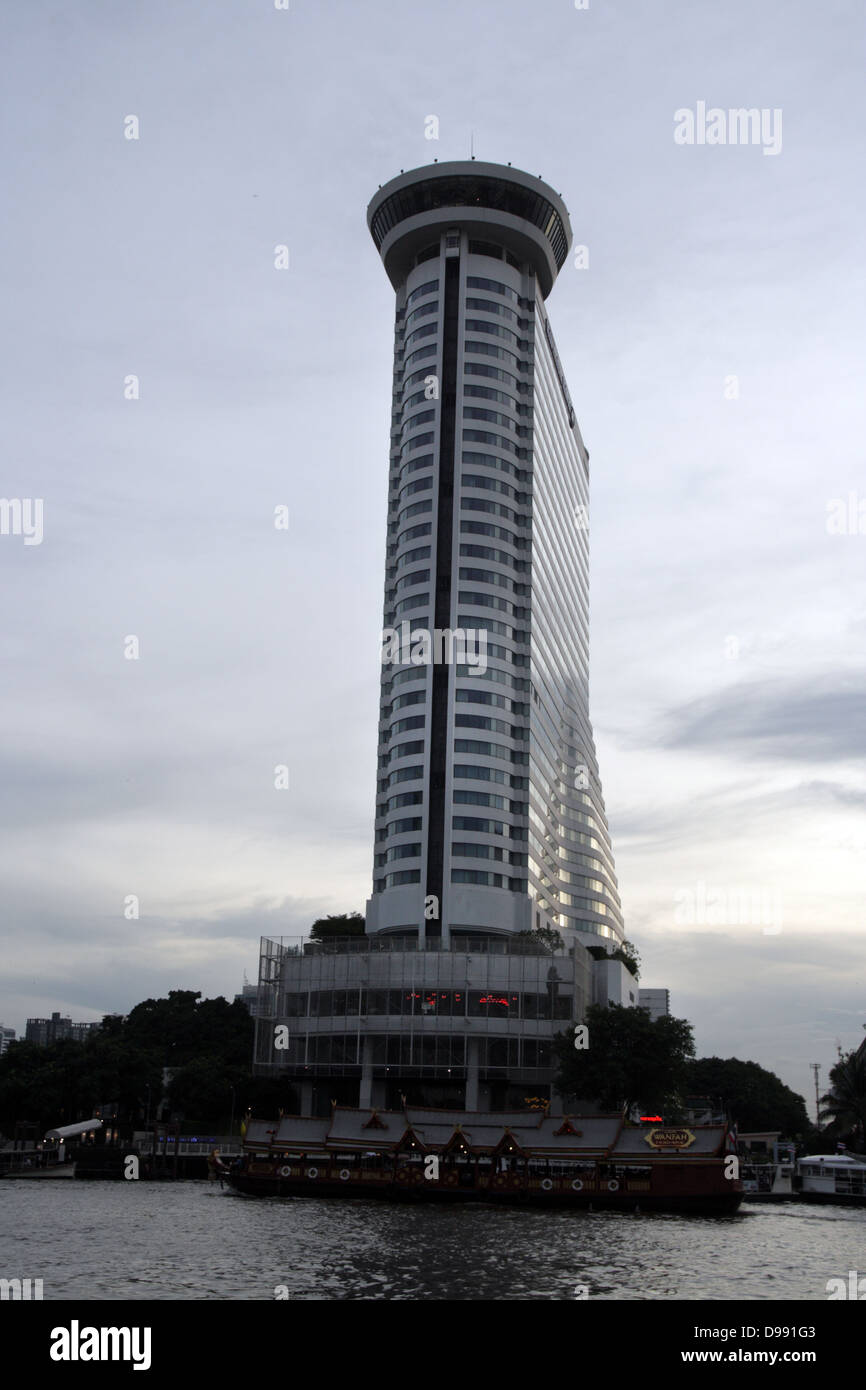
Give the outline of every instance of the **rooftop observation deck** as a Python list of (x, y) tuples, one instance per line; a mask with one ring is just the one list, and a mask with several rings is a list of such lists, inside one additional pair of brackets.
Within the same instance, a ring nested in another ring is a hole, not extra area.
[(569, 216), (562, 198), (539, 178), (508, 166), (469, 160), (430, 165), (403, 173), (382, 186), (370, 201), (367, 212), (369, 229), (395, 290), (403, 283), (417, 256), (443, 230), (459, 228), (480, 239), (492, 239), (532, 265), (544, 298), (548, 295), (567, 256), (572, 239)]

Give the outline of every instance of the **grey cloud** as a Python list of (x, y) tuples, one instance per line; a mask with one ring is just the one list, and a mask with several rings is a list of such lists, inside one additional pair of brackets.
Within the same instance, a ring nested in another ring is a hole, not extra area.
[(680, 706), (668, 714), (660, 740), (669, 748), (713, 749), (790, 762), (852, 762), (866, 756), (866, 681), (863, 676), (841, 676), (761, 681), (738, 684)]

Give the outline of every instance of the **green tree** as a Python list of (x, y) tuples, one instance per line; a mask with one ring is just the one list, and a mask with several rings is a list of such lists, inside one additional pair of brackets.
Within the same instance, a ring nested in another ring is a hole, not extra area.
[(635, 978), (639, 980), (640, 970), (640, 959), (637, 950), (630, 941), (624, 940), (621, 946), (617, 946), (614, 950), (608, 951), (606, 947), (591, 945), (587, 948), (591, 956), (596, 960), (613, 959), (621, 961)]
[(542, 954), (552, 954), (557, 950), (563, 949), (564, 941), (559, 931), (555, 928), (543, 926), (515, 933), (515, 938), (530, 943), (539, 948)]
[(689, 1095), (721, 1103), (742, 1131), (778, 1130), (783, 1138), (790, 1140), (808, 1135), (811, 1130), (804, 1099), (785, 1085), (778, 1077), (755, 1062), (713, 1057), (697, 1059), (688, 1064), (686, 1081)]
[[(250, 1080), (248, 1065), (227, 1065), (217, 1057), (206, 1055), (190, 1060), (172, 1076), (167, 1089), (170, 1108), (173, 1114), (182, 1120), (187, 1131), (202, 1125), (207, 1128), (223, 1128), (228, 1131), (233, 1109), (236, 1127), (248, 1101), (244, 1091)], [(234, 1106), (231, 1098), (234, 1090)]]
[(830, 1088), (820, 1101), (819, 1119), (831, 1121), (842, 1134), (853, 1136), (855, 1149), (866, 1154), (866, 1045), (859, 1048), (841, 1057), (830, 1071)]
[(585, 1021), (588, 1032), (588, 1046), (584, 1049), (576, 1048), (574, 1029), (557, 1036), (553, 1045), (560, 1066), (554, 1083), (559, 1092), (597, 1103), (604, 1109), (615, 1110), (638, 1103), (648, 1114), (679, 1103), (685, 1078), (688, 1059), (694, 1056), (693, 1030), (688, 1021), (665, 1015), (653, 1021), (648, 1011), (616, 1005), (605, 1007), (595, 1005), (588, 1008)]
[[(220, 998), (202, 1001), (199, 991), (171, 991), (166, 999), (147, 999), (133, 1008), (127, 1019), (106, 1019), (102, 1028), (81, 1043), (65, 1040), (44, 1047), (24, 1042), (13, 1043), (0, 1061), (0, 1122), (8, 1132), (16, 1120), (30, 1120), (45, 1128), (91, 1118), (99, 1104), (118, 1103), (120, 1119), (142, 1123), (149, 1107), (153, 1118), (162, 1095), (164, 1067), (181, 1076), (176, 1089), (195, 1118), (205, 1118), (205, 1112), (230, 1114), (231, 1084), (244, 1085), (252, 1080), (250, 1073), (254, 1031), (253, 1021), (244, 1005)], [(201, 1104), (196, 1102), (195, 1085), (201, 1085)]]
[(637, 949), (631, 941), (624, 940), (621, 946), (613, 952), (614, 958), (620, 959), (630, 971), (637, 981), (640, 976), (640, 957)]
[(365, 931), (365, 919), (358, 911), (346, 914), (332, 914), (316, 920), (312, 925), (310, 931), (310, 940), (324, 942), (338, 937), (349, 936), (363, 936)]

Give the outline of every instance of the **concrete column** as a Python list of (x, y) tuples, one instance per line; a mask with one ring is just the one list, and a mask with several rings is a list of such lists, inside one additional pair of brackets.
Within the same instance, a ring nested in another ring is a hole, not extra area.
[(479, 1040), (475, 1038), (467, 1038), (466, 1042), (467, 1050), (467, 1070), (465, 1107), (467, 1111), (473, 1111), (478, 1109), (479, 1059)]
[(362, 1044), (362, 1072), (360, 1081), (359, 1102), (359, 1109), (372, 1108), (373, 1070), (372, 1050), (373, 1042), (371, 1037), (364, 1037)]
[(312, 1081), (302, 1081), (299, 1086), (300, 1096), (300, 1114), (306, 1116), (311, 1116), (313, 1112), (313, 1085)]

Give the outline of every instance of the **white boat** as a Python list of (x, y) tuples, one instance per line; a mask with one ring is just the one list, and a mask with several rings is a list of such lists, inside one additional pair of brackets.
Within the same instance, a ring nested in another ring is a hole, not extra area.
[(794, 1195), (794, 1163), (782, 1162), (753, 1163), (745, 1162), (741, 1168), (744, 1201), (779, 1201), (790, 1200)]
[(797, 1184), (801, 1198), (807, 1201), (852, 1204), (866, 1204), (866, 1157), (847, 1153), (805, 1156), (797, 1162)]

